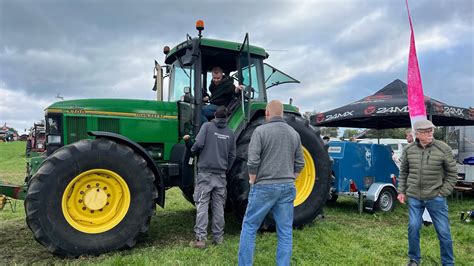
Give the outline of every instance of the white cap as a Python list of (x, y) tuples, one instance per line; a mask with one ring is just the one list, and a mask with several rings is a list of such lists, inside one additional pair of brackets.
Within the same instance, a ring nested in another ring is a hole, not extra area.
[(422, 120), (415, 122), (414, 127), (415, 130), (424, 129), (435, 128), (435, 126), (431, 121), (424, 119), (426, 120)]

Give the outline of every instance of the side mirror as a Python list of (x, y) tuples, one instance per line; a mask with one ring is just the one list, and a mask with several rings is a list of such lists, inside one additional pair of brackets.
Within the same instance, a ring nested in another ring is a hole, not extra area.
[(154, 74), (153, 77), (155, 80), (154, 86), (152, 90), (155, 91), (157, 91), (157, 100), (159, 101), (163, 101), (163, 71), (161, 67), (157, 61), (155, 60)]
[(183, 92), (186, 94), (190, 94), (191, 92), (191, 90), (189, 86), (187, 86), (183, 88)]
[(185, 102), (191, 103), (192, 99), (190, 91), (191, 93), (191, 91), (189, 86), (187, 86), (183, 88), (184, 93), (183, 100)]
[(182, 58), (182, 62), (184, 66), (190, 66), (194, 63), (196, 59), (199, 55), (199, 41), (201, 40), (196, 39), (194, 40), (188, 40), (187, 43), (187, 48), (185, 54)]

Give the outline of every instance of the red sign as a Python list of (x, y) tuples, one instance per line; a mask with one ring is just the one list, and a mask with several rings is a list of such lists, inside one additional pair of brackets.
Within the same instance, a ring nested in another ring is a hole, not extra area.
[(368, 106), (364, 111), (364, 112), (366, 115), (370, 115), (374, 113), (376, 111), (376, 107), (374, 106)]

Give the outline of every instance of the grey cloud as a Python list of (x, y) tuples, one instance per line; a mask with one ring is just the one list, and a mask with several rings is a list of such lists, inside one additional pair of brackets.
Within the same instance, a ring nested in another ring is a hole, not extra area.
[[(184, 40), (186, 33), (196, 36), (194, 24), (197, 19), (204, 19), (206, 26), (204, 33), (205, 37), (240, 41), (248, 31), (251, 43), (266, 48), (270, 54), (269, 63), (302, 81), (301, 84), (272, 89), (270, 96), (286, 101), (291, 96), (302, 110), (324, 111), (347, 103), (372, 93), (397, 78), (406, 79), (406, 62), (408, 53), (409, 29), (404, 1), (209, 1), (154, 1), (150, 0), (130, 1), (0, 1), (0, 82), (4, 83), (4, 89), (23, 93), (42, 103), (52, 101), (58, 92), (68, 99), (91, 97), (112, 97), (152, 99), (156, 96), (151, 92), (153, 59), (163, 62), (162, 46), (173, 46)], [(434, 98), (466, 106), (473, 102), (466, 95), (473, 91), (473, 2), (468, 0), (444, 1), (411, 1), (410, 5), (414, 23), (423, 82)], [(428, 42), (433, 37), (445, 38), (443, 43)], [(3, 101), (2, 105), (14, 106), (15, 103)], [(442, 93), (448, 88), (455, 94)]]

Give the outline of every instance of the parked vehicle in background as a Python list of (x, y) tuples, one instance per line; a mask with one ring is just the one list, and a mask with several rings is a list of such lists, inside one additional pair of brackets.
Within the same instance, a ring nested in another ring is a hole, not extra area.
[(453, 150), (454, 156), (457, 163), (458, 174), (460, 178), (456, 186), (469, 187), (474, 189), (474, 126), (458, 126), (454, 127), (447, 127), (447, 142)]
[(398, 139), (386, 138), (382, 138), (380, 139), (362, 139), (358, 142), (361, 143), (381, 144), (390, 146), (396, 156), (397, 155), (399, 159), (400, 158), (402, 154), (403, 149), (408, 143), (406, 139)]
[(329, 144), (328, 152), (333, 161), (332, 170), (333, 182), (328, 201), (335, 202), (339, 196), (344, 195), (352, 196), (358, 199), (360, 213), (363, 210), (371, 212), (377, 210), (386, 212), (394, 210), (397, 193), (396, 189), (399, 172), (398, 168), (393, 161), (390, 148), (386, 145), (350, 142), (346, 141), (331, 141)]
[(26, 148), (26, 156), (29, 157), (33, 155), (36, 156), (45, 151), (46, 133), (46, 129), (43, 121), (38, 123), (34, 123), (34, 125), (30, 130), (30, 132), (27, 139)]

